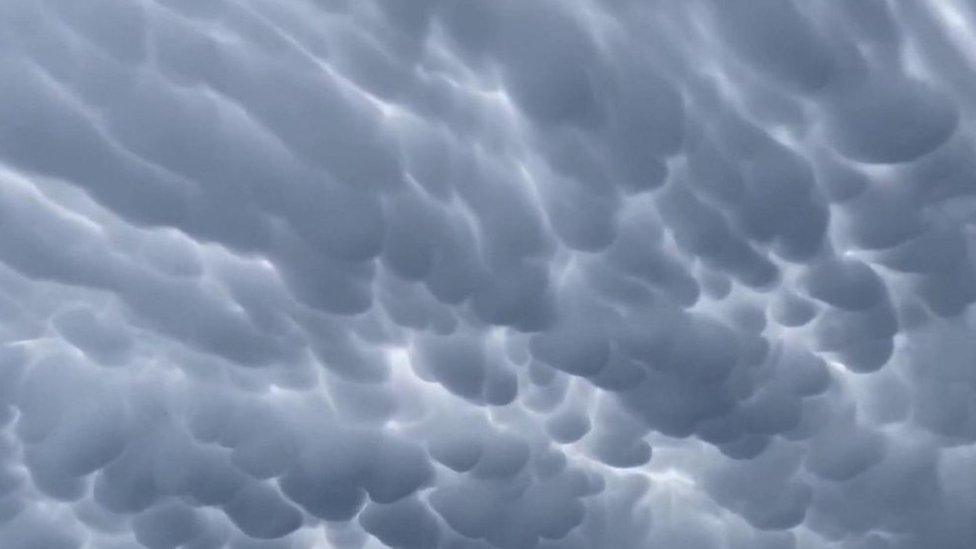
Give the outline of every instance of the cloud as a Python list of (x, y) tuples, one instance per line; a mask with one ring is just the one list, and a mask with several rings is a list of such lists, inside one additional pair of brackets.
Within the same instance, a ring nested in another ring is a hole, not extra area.
[(604, 547), (966, 549), (976, 545), (972, 445), (976, 438), (974, 223), (972, 57), (976, 13), (962, 2), (739, 0), (635, 1), (157, 0), (7, 0), (0, 22), (0, 546), (22, 549), (136, 548), (583, 549)]

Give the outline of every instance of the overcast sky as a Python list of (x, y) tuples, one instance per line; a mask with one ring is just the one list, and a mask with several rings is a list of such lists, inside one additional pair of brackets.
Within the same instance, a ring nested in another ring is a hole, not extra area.
[(969, 549), (976, 547), (976, 41), (976, 7), (963, 0), (1, 0), (0, 5), (0, 547), (7, 549)]

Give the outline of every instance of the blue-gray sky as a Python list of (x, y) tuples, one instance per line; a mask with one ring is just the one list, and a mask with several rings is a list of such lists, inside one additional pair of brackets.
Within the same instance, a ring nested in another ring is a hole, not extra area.
[(672, 549), (973, 549), (976, 540), (976, 8), (962, 0), (4, 0), (0, 9), (0, 547), (7, 549)]

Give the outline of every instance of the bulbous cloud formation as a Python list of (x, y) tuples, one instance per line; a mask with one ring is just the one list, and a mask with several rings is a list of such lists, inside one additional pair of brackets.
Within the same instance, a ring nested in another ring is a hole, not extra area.
[(638, 549), (970, 549), (976, 546), (976, 132), (976, 9), (963, 0), (5, 0), (0, 9), (0, 547), (7, 549), (378, 549)]

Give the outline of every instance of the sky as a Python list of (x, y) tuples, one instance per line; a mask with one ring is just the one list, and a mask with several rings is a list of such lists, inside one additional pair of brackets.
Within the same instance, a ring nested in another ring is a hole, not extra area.
[(6, 0), (0, 6), (0, 548), (14, 549), (973, 549), (976, 535), (976, 5), (957, 0)]

